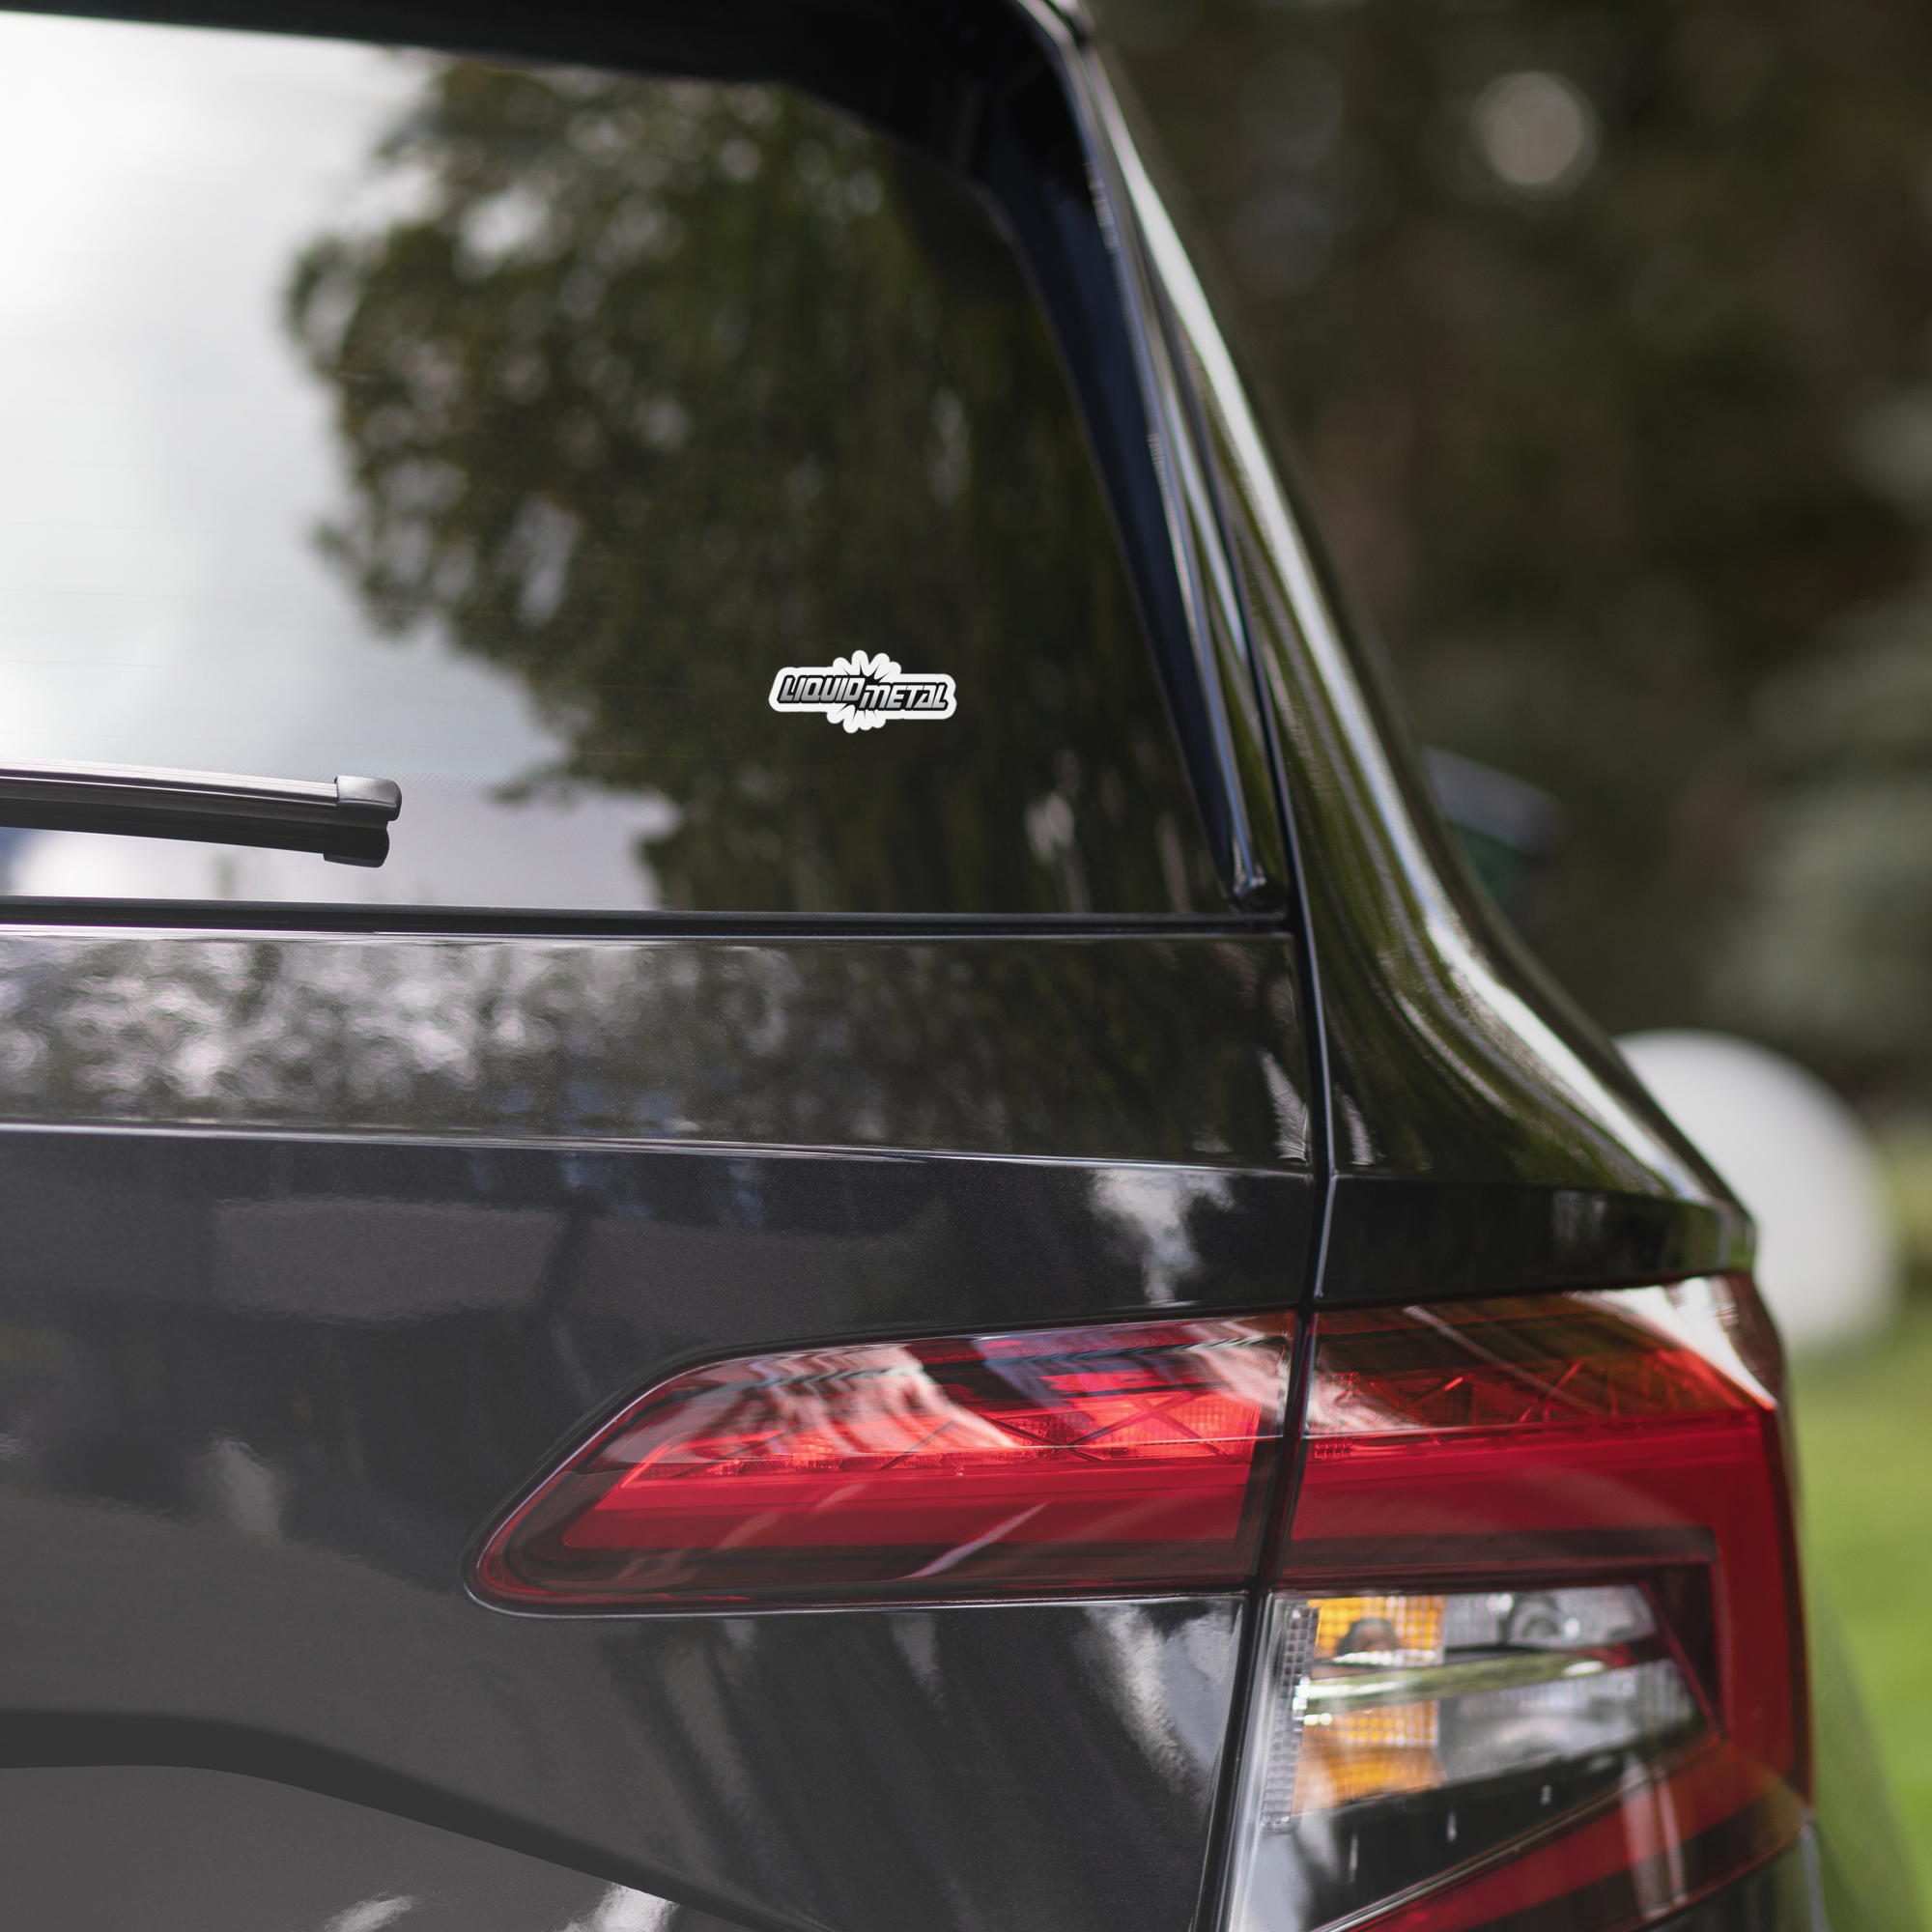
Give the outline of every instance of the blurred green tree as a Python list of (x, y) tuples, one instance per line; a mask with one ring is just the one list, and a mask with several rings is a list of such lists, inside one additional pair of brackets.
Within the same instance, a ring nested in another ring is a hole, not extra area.
[[(1777, 1038), (1859, 1089), (1932, 1093), (1932, 802), (1898, 788), (1903, 767), (1932, 773), (1932, 724), (1851, 804), (1847, 739), (1822, 762), (1798, 749), (1787, 715), (1840, 658), (1851, 683), (1920, 678), (1927, 599), (1904, 594), (1922, 554), (1912, 502), (1932, 500), (1932, 433), (1912, 437), (1932, 300), (1926, 194), (1932, 145), (1932, 14), (1907, 0), (1634, 1), (1610, 10), (1522, 0), (1100, 0), (1126, 78), (1152, 121), (1233, 285), (1254, 362), (1294, 436), (1328, 539), (1387, 637), (1425, 738), (1541, 783), (1567, 807), (1573, 836), (1547, 881), (1531, 936), (1559, 976), (1613, 1029), (1715, 1019)], [(1855, 879), (1833, 867), (1871, 836), (1894, 855)], [(1897, 599), (1883, 647), (1845, 613)], [(1895, 981), (1881, 1002), (1857, 968), (1876, 945)]]
[(1767, 685), (1755, 707), (1760, 733), (1789, 757), (1747, 871), (1745, 906), (1716, 956), (1715, 985), (1723, 1009), (1747, 1029), (1779, 1039), (1849, 1084), (1901, 1104), (1925, 1097), (1932, 1062), (1932, 585), (1916, 585), (1901, 598), (1833, 626), (1828, 647)]

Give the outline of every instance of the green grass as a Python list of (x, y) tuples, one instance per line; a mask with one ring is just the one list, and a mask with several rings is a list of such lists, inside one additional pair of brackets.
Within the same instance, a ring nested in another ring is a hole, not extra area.
[(1932, 1296), (1914, 1295), (1896, 1326), (1878, 1344), (1800, 1361), (1794, 1371), (1803, 1530), (1809, 1561), (1836, 1606), (1915, 1859), (1921, 1898), (1932, 1899)]

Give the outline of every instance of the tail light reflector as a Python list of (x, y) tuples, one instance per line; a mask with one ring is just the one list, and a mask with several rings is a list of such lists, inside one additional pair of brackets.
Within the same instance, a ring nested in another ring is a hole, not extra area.
[(487, 1603), (521, 1610), (634, 1611), (688, 1607), (1238, 1585), (1257, 1568), (1266, 1476), (1281, 1435), (1290, 1317), (1275, 1314), (849, 1347), (738, 1358), (679, 1374), (630, 1404), (512, 1510), (482, 1542), (469, 1569), (470, 1588)]
[(1302, 1479), (1267, 1615), (1237, 1804), (1231, 1932), (1296, 1932), (1366, 1920), (1409, 1932), (1458, 1932), (1500, 1919), (1604, 1932), (1677, 1908), (1787, 1845), (1803, 1824), (1806, 1772), (1803, 1646), (1776, 1402), (1734, 1344), (1762, 1334), (1747, 1283), (1701, 1282), (1683, 1287), (1321, 1315), (1316, 1323)]

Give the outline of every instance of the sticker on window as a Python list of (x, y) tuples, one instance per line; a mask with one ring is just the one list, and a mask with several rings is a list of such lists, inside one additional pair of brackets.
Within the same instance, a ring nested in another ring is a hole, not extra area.
[(955, 712), (954, 679), (945, 673), (907, 673), (889, 656), (857, 650), (826, 667), (785, 667), (776, 673), (769, 699), (772, 710), (783, 713), (818, 713), (849, 733), (878, 728), (889, 722), (945, 720)]

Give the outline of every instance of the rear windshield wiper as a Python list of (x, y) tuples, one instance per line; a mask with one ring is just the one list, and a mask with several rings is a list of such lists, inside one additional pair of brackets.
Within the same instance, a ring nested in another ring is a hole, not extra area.
[(341, 775), (330, 783), (276, 780), (229, 774), (100, 764), (51, 762), (0, 765), (0, 826), (116, 834), (314, 852), (332, 862), (377, 867), (389, 856), (388, 827), (401, 812), (401, 788), (391, 781)]

